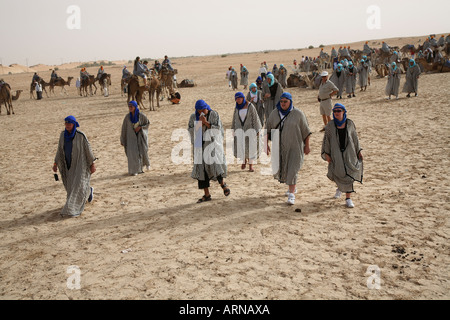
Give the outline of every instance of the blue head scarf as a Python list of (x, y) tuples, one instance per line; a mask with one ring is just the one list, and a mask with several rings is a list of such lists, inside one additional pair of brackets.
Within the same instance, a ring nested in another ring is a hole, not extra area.
[(268, 78), (272, 81), (269, 83), (269, 87), (273, 86), (273, 85), (275, 82), (273, 74), (272, 75), (271, 73), (267, 75), (267, 79)]
[(135, 107), (135, 111), (134, 116), (130, 111), (130, 119), (133, 124), (138, 122), (139, 120), (139, 110), (137, 102), (132, 100), (132, 101), (129, 102), (128, 105), (131, 105)]
[(342, 121), (337, 120), (334, 116), (334, 112), (333, 115), (333, 119), (336, 126), (340, 126), (346, 122), (347, 118), (347, 112), (345, 106), (339, 103), (336, 103), (333, 108), (333, 112), (336, 109), (342, 109), (344, 113)]
[(280, 67), (284, 67), (284, 65), (282, 64), (280, 64)]
[(343, 70), (343, 66), (340, 62), (337, 66), (337, 71), (340, 72)]
[(395, 62), (392, 62), (392, 66), (394, 71), (397, 70), (397, 66)]
[(414, 59), (410, 59), (409, 64), (410, 62), (410, 67), (414, 67), (416, 64), (415, 60)]
[(238, 98), (243, 98), (243, 102), (240, 104), (239, 105), (236, 101), (236, 109), (240, 110), (245, 106), (247, 102), (243, 93), (241, 92), (237, 92), (235, 95), (235, 101)]
[(66, 123), (70, 123), (74, 124), (74, 126), (72, 132), (70, 133), (66, 130), (65, 129), (64, 136), (66, 141), (69, 141), (73, 139), (76, 133), (76, 128), (79, 127), (79, 124), (74, 116), (71, 115), (67, 117), (66, 116), (65, 121)]
[(281, 107), (281, 102), (278, 102), (276, 106), (279, 112), (284, 116), (286, 116), (293, 108), (292, 96), (290, 93), (286, 92), (285, 92), (281, 95), (280, 100), (284, 98), (290, 100), (290, 105), (288, 109), (287, 110), (283, 110)]
[(367, 56), (365, 55), (361, 58), (363, 58), (363, 60), (367, 60)]
[(195, 111), (196, 117), (196, 121), (199, 121), (199, 117), (200, 115), (198, 111), (205, 109), (211, 111), (211, 109), (209, 105), (203, 100), (198, 100), (195, 105), (195, 107), (196, 113)]
[[(256, 83), (251, 83), (249, 87), (249, 89), (252, 94), (256, 94), (258, 93), (258, 89)], [(254, 92), (253, 93), (252, 88), (256, 88), (256, 91)]]

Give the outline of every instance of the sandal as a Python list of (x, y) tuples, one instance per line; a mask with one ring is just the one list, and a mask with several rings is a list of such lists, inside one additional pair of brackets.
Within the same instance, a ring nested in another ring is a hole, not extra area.
[(224, 195), (226, 196), (229, 196), (231, 192), (229, 188), (228, 188), (226, 183), (225, 183), (222, 185), (221, 186), (224, 191)]
[(205, 195), (196, 202), (199, 203), (206, 202), (211, 200), (211, 195), (207, 196)]

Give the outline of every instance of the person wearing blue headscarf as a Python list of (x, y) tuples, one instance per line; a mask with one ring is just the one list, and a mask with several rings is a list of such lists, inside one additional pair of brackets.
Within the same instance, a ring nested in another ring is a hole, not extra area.
[(145, 114), (140, 111), (136, 101), (133, 100), (128, 103), (128, 112), (125, 116), (122, 125), (120, 140), (120, 142), (124, 149), (127, 158), (128, 166), (128, 174), (134, 176), (144, 172), (144, 167), (146, 167), (147, 171), (150, 169), (150, 162), (148, 154), (148, 130), (150, 122)]
[(232, 90), (236, 90), (238, 87), (238, 78), (237, 73), (233, 67), (230, 72), (230, 76), (231, 86)]
[(188, 124), (188, 130), (193, 148), (193, 158), (194, 162), (191, 177), (198, 181), (198, 188), (204, 190), (204, 196), (196, 202), (199, 203), (211, 200), (211, 195), (209, 191), (211, 179), (218, 182), (223, 190), (225, 196), (230, 196), (230, 190), (224, 180), (227, 175), (227, 167), (223, 144), (224, 142), (224, 129), (219, 114), (214, 110), (203, 100), (197, 100), (195, 104), (195, 109), (193, 114), (191, 114)]
[(241, 72), (240, 86), (241, 85), (245, 86), (244, 87), (244, 91), (247, 88), (248, 84), (249, 71), (248, 70), (245, 66), (243, 66)]
[(322, 144), (321, 153), (322, 159), (328, 162), (328, 170), (327, 177), (332, 181), (336, 183), (337, 187), (334, 198), (340, 198), (341, 194), (346, 192), (346, 205), (350, 208), (355, 207), (351, 199), (351, 195), (354, 191), (353, 185), (354, 181), (362, 183), (363, 177), (363, 158), (355, 125), (353, 121), (347, 118), (347, 111), (344, 105), (338, 103), (333, 106), (333, 120), (326, 125)]
[(265, 112), (265, 119), (267, 119), (272, 111), (276, 108), (276, 104), (278, 103), (282, 93), (283, 93), (283, 89), (281, 85), (275, 78), (273, 74), (268, 74), (263, 84), (262, 94), (263, 96)]
[(368, 83), (368, 81), (370, 70), (370, 66), (367, 60), (363, 58), (364, 59), (361, 59), (358, 69), (359, 77), (358, 81), (361, 89), (360, 91), (366, 91)]
[(279, 101), (267, 120), (266, 124), (267, 134), (267, 138), (272, 141), (272, 146), (267, 146), (268, 155), (272, 151), (272, 171), (274, 174), (274, 178), (280, 182), (288, 185), (289, 189), (286, 194), (288, 197), (288, 204), (293, 205), (295, 202), (295, 196), (298, 174), (303, 164), (304, 156), (310, 153), (309, 139), (311, 134), (307, 119), (303, 111), (294, 107), (291, 93), (284, 92), (281, 96)]
[(396, 97), (397, 101), (398, 99), (399, 90), (400, 84), (400, 70), (397, 65), (396, 62), (392, 62), (389, 68), (389, 72), (387, 84), (385, 90), (386, 96), (387, 94), (389, 100), (391, 99), (391, 95), (397, 96)]
[(348, 61), (348, 67), (344, 70), (345, 74), (345, 84), (344, 84), (346, 91), (348, 99), (349, 98), (355, 97), (356, 83), (357, 76), (358, 72), (358, 69), (354, 66), (352, 61)]
[(249, 87), (249, 91), (246, 97), (246, 100), (252, 103), (255, 107), (257, 111), (261, 125), (262, 124), (263, 126), (264, 122), (264, 110), (265, 108), (264, 103), (262, 97), (262, 90), (259, 90), (257, 85), (256, 83), (252, 83)]
[(337, 98), (342, 99), (342, 94), (344, 90), (345, 80), (345, 70), (342, 64), (340, 62), (337, 67), (333, 72), (332, 76), (330, 77), (330, 81), (333, 82), (338, 89)]
[(287, 86), (287, 76), (288, 72), (286, 68), (285, 68), (283, 64), (280, 64), (279, 72), (277, 80), (281, 85), (284, 90)]
[(233, 131), (234, 140), (233, 147), (234, 157), (241, 160), (241, 169), (244, 170), (248, 161), (249, 165), (249, 171), (254, 173), (253, 164), (254, 160), (256, 160), (261, 149), (259, 143), (260, 141), (259, 136), (262, 125), (261, 123), (255, 107), (251, 102), (246, 100), (244, 94), (238, 91), (235, 95), (235, 109), (233, 115), (231, 127)]
[(85, 207), (86, 201), (91, 202), (93, 199), (93, 189), (90, 185), (90, 177), (96, 170), (94, 162), (96, 159), (94, 156), (88, 140), (83, 132), (78, 129), (80, 125), (74, 116), (69, 116), (65, 118), (65, 130), (61, 132), (53, 167), (55, 173), (59, 170), (63, 184), (67, 193), (66, 202), (60, 214), (64, 217), (73, 217), (81, 215)]
[(406, 72), (405, 83), (402, 92), (407, 93), (407, 97), (409, 98), (411, 93), (414, 92), (416, 97), (418, 96), (418, 80), (421, 73), (421, 71), (420, 66), (416, 63), (414, 59), (410, 59), (410, 60), (407, 71)]

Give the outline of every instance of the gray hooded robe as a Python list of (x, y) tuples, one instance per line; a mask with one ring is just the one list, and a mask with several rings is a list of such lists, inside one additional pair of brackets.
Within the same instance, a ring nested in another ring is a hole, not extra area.
[(345, 81), (345, 70), (343, 67), (342, 69), (339, 73), (339, 76), (337, 69), (335, 70), (330, 78), (330, 81), (334, 83), (338, 89), (339, 90), (337, 94), (338, 97), (341, 97), (344, 89)]
[(354, 192), (353, 187), (353, 182), (356, 181), (362, 183), (363, 175), (363, 162), (358, 159), (358, 155), (361, 150), (355, 126), (352, 120), (347, 119), (346, 125), (346, 129), (345, 149), (341, 151), (338, 130), (334, 121), (330, 121), (325, 127), (325, 131), (322, 145), (321, 156), (326, 161), (325, 153), (331, 157), (332, 162), (328, 164), (328, 170), (327, 177), (336, 183), (338, 188), (342, 192), (349, 193)]
[[(273, 110), (268, 119), (267, 124), (267, 133), (271, 133), (271, 129), (279, 129), (279, 145), (275, 147), (274, 135), (271, 136), (273, 142), (271, 150), (272, 152), (272, 165), (276, 166), (277, 171), (273, 176), (281, 183), (285, 183), (289, 185), (293, 185), (297, 184), (297, 179), (298, 173), (303, 165), (305, 140), (311, 134), (305, 114), (300, 110), (293, 107), (292, 111), (287, 115), (282, 125), (280, 124), (281, 118), (278, 109)], [(273, 159), (275, 155), (275, 160)]]
[(349, 68), (345, 69), (345, 87), (347, 94), (351, 94), (355, 92), (356, 86), (356, 82), (358, 71), (358, 70), (355, 66), (351, 65), (352, 68), (348, 67)]
[(150, 166), (150, 162), (148, 154), (148, 128), (150, 123), (147, 117), (141, 112), (139, 112), (139, 120), (137, 123), (142, 129), (136, 134), (134, 130), (134, 126), (130, 119), (130, 115), (128, 112), (123, 121), (120, 140), (121, 144), (124, 146), (124, 150), (128, 160), (128, 174), (137, 174), (143, 172), (144, 166)]
[(248, 103), (247, 114), (243, 122), (239, 114), (239, 110), (235, 108), (232, 121), (231, 128), (234, 132), (234, 142), (233, 147), (234, 157), (241, 159), (243, 164), (245, 159), (257, 159), (259, 147), (259, 136), (258, 134), (262, 128), (262, 125), (259, 119), (256, 108), (252, 103)]
[(386, 86), (385, 93), (388, 96), (393, 95), (397, 97), (398, 97), (400, 84), (400, 70), (398, 67), (394, 70), (390, 65), (389, 70), (388, 81)]
[(421, 73), (421, 72), (420, 68), (418, 64), (416, 64), (412, 67), (409, 67), (406, 72), (405, 83), (402, 92), (407, 93), (409, 93), (408, 94), (413, 92), (418, 93), (418, 78)]
[(78, 130), (77, 130), (73, 139), (72, 144), (71, 165), (69, 170), (67, 167), (65, 157), (64, 144), (65, 142), (64, 131), (61, 132), (58, 145), (57, 152), (55, 158), (55, 162), (61, 175), (62, 181), (67, 193), (66, 203), (61, 212), (61, 216), (79, 216), (83, 211), (87, 200), (90, 194), (90, 179), (91, 175), (90, 168), (96, 159), (94, 156), (89, 143), (84, 133)]

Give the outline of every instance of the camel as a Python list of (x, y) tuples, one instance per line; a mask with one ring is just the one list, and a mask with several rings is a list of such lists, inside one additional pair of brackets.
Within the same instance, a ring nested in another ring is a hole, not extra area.
[[(47, 92), (46, 87), (50, 87), (50, 83), (46, 83), (43, 79), (40, 79), (39, 83), (41, 84), (42, 88), (42, 89), (45, 93), (47, 97), (48, 99), (49, 97), (49, 96)], [(34, 95), (36, 87), (35, 89), (35, 83), (32, 83), (30, 86), (30, 99), (35, 98)]]
[[(160, 107), (159, 102), (159, 98), (162, 89), (160, 81), (157, 77), (153, 77), (150, 81), (150, 87), (148, 91), (149, 93), (149, 110), (151, 111), (155, 111), (154, 104), (154, 97), (156, 99), (158, 109)], [(155, 92), (156, 94), (156, 98), (155, 96)]]
[[(15, 101), (19, 99), (20, 95), (23, 91), (24, 90), (16, 90), (16, 94), (13, 96), (12, 97), (12, 101)], [(0, 95), (0, 104), (3, 103), (4, 103), (4, 101)]]
[(50, 81), (50, 93), (56, 94), (54, 92), (54, 88), (55, 86), (59, 86), (62, 87), (61, 91), (61, 95), (63, 92), (68, 96), (67, 92), (65, 88), (66, 85), (70, 86), (71, 80), (72, 82), (73, 77), (68, 77), (68, 80), (66, 81), (62, 78), (61, 78), (54, 82), (52, 81)]
[[(90, 78), (81, 80), (80, 95), (81, 97), (83, 94), (83, 90), (84, 92), (84, 96), (87, 97), (88, 95), (88, 90), (87, 88), (89, 87), (91, 96), (95, 94), (96, 94), (97, 88), (95, 84), (95, 83), (97, 80), (97, 78), (93, 75), (89, 75), (89, 77)], [(92, 87), (93, 86), (95, 87), (95, 91), (93, 94)]]
[(175, 70), (170, 70), (165, 66), (163, 66), (159, 72), (158, 76), (160, 80), (162, 88), (162, 93), (161, 102), (164, 98), (166, 92), (167, 94), (168, 99), (172, 93), (173, 94), (174, 94), (173, 83), (173, 76), (178, 72)]
[(389, 72), (388, 68), (386, 64), (379, 64), (375, 65), (375, 70), (377, 73), (379, 77), (383, 78), (389, 74)]
[(287, 86), (288, 88), (295, 87), (302, 88), (306, 88), (308, 87), (308, 83), (306, 80), (306, 78), (310, 79), (300, 74), (290, 74), (287, 80)]
[(106, 88), (108, 92), (109, 88), (110, 85), (111, 87), (111, 74), (108, 74), (104, 73), (98, 81), (100, 85), (102, 93), (103, 92), (105, 91), (105, 87)]
[(449, 59), (448, 61), (439, 63), (439, 62), (430, 63), (429, 64), (425, 58), (420, 58), (416, 59), (417, 64), (420, 64), (426, 72), (441, 72), (439, 73), (446, 72), (450, 72), (450, 66)]
[(140, 86), (139, 83), (137, 76), (133, 75), (129, 81), (127, 87), (128, 97), (127, 102), (129, 102), (133, 100), (137, 102), (139, 106), (145, 109), (145, 107), (143, 104), (142, 99), (144, 92), (149, 90), (144, 86)]
[(12, 102), (12, 98), (10, 85), (4, 82), (1, 86), (0, 91), (0, 115), (1, 113), (1, 103), (2, 101), (5, 105), (5, 108), (7, 112), (7, 115), (11, 115), (11, 111), (13, 115), (14, 113)]

